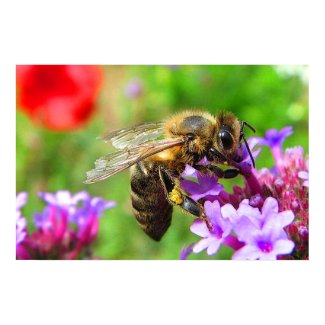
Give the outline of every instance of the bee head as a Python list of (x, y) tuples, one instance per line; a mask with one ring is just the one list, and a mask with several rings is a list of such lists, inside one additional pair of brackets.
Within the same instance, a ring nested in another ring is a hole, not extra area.
[(216, 126), (215, 143), (213, 147), (209, 151), (210, 155), (218, 158), (222, 161), (236, 159), (240, 145), (241, 141), (243, 140), (252, 162), (253, 167), (255, 167), (255, 163), (254, 159), (243, 132), (244, 127), (247, 126), (255, 133), (255, 129), (246, 122), (241, 122), (231, 113), (219, 113), (216, 119)]

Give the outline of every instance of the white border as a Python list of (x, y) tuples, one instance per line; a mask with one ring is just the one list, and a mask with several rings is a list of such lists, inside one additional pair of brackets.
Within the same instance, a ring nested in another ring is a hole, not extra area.
[[(125, 324), (130, 323), (154, 324), (179, 323), (183, 324), (224, 323), (257, 324), (305, 324), (315, 318), (320, 323), (324, 322), (323, 303), (317, 294), (324, 292), (324, 216), (322, 202), (324, 178), (323, 142), (324, 118), (324, 52), (321, 48), (324, 26), (321, 7), (308, 5), (303, 1), (229, 1), (221, 6), (215, 1), (163, 1), (122, 1), (109, 6), (100, 1), (58, 2), (51, 3), (42, 1), (13, 1), (0, 8), (1, 51), (5, 56), (1, 63), (0, 76), (1, 140), (1, 230), (0, 239), (1, 261), (1, 323), (45, 324), (72, 323), (80, 324), (101, 323)], [(174, 261), (111, 261), (89, 262), (84, 261), (66, 262), (48, 261), (18, 262), (14, 260), (13, 236), (15, 195), (15, 63), (33, 63), (190, 64), (208, 63), (215, 64), (310, 64), (310, 156), (311, 184), (310, 212), (311, 220), (310, 261), (269, 263)]]

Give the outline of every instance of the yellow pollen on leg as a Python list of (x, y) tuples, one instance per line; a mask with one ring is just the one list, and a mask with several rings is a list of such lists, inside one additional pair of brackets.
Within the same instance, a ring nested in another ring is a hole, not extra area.
[(183, 203), (183, 199), (181, 194), (178, 190), (174, 188), (169, 194), (169, 198), (171, 202), (177, 205), (179, 205)]

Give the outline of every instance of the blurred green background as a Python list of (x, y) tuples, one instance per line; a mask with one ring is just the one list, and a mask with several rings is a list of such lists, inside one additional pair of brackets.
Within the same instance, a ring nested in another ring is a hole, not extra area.
[[(77, 132), (53, 132), (36, 127), (23, 113), (17, 110), (17, 142), (16, 177), (17, 192), (25, 191), (29, 193), (28, 203), (22, 210), (28, 221), (28, 229), (33, 230), (32, 216), (35, 211), (41, 211), (44, 205), (36, 194), (41, 191), (54, 192), (58, 190), (67, 189), (74, 193), (85, 189), (92, 195), (116, 201), (118, 206), (105, 212), (100, 224), (99, 235), (93, 247), (95, 255), (105, 259), (178, 259), (182, 246), (198, 241), (199, 237), (191, 233), (189, 228), (193, 219), (175, 208), (171, 227), (159, 243), (155, 242), (143, 233), (132, 214), (129, 189), (129, 173), (124, 172), (102, 182), (84, 186), (85, 172), (93, 168), (95, 160), (113, 150), (111, 146), (95, 139), (102, 133), (146, 121), (159, 121), (178, 111), (189, 108), (201, 108), (215, 114), (220, 109), (232, 111), (241, 120), (245, 120), (257, 129), (256, 136), (263, 136), (266, 130), (272, 128), (280, 129), (288, 125), (294, 126), (294, 134), (285, 141), (284, 146), (289, 147), (301, 145), (308, 154), (308, 68), (304, 66), (178, 66), (103, 66), (105, 79), (97, 104), (97, 111), (88, 124)], [(223, 247), (216, 256), (208, 257), (206, 252), (190, 255), (189, 259), (228, 259), (230, 251)], [(258, 169), (272, 166), (271, 153), (265, 147), (256, 162)], [(132, 98), (126, 95), (126, 90), (133, 82), (141, 91)], [(242, 180), (238, 178), (233, 181), (237, 184), (242, 184)], [(251, 136), (251, 132), (247, 129), (246, 136)]]

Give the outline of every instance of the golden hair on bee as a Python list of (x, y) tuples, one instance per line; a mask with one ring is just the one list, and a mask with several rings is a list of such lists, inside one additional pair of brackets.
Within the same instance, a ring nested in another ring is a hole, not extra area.
[(196, 109), (192, 109), (194, 110), (188, 110), (182, 111), (173, 115), (167, 119), (166, 118), (165, 125), (165, 133), (166, 137), (172, 137), (176, 135), (174, 134), (180, 134), (185, 132), (184, 127), (184, 126), (180, 125), (186, 120), (195, 117), (200, 117), (201, 119), (201, 123), (194, 126), (197, 128), (200, 127), (204, 127), (202, 121), (206, 120), (211, 122), (211, 125), (215, 124), (215, 117), (211, 114), (209, 112), (203, 111)]

